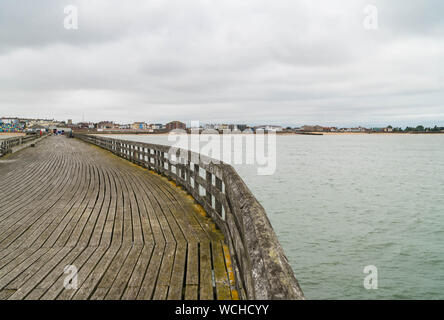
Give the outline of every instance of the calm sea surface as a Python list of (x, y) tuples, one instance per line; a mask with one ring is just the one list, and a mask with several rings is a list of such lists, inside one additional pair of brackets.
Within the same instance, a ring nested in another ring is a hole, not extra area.
[[(269, 217), (304, 292), (308, 299), (444, 299), (444, 135), (344, 135), (340, 136), (277, 136), (277, 172), (270, 176), (258, 176), (255, 167), (236, 166), (239, 173), (266, 210)], [(375, 265), (378, 270), (378, 290), (366, 290), (363, 285), (364, 277), (363, 269), (368, 265)], [(165, 136), (135, 136), (124, 135), (117, 138), (163, 144), (168, 143)]]

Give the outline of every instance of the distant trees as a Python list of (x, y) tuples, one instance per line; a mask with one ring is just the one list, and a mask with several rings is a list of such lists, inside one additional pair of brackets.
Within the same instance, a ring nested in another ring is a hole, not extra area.
[[(439, 132), (444, 131), (444, 127), (439, 127), (435, 125), (433, 128), (427, 127), (422, 126), (424, 125), (419, 125), (416, 127), (407, 127), (403, 130), (400, 128), (395, 128), (394, 131), (401, 132)], [(396, 130), (399, 129), (399, 131)]]

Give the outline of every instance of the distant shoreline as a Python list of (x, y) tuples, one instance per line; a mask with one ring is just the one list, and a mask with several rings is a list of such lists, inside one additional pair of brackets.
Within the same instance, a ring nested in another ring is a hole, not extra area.
[[(301, 135), (320, 136), (324, 135), (328, 136), (351, 135), (413, 135), (429, 135), (444, 134), (444, 132), (277, 132), (277, 135)], [(120, 132), (114, 131), (112, 132), (88, 132), (87, 134), (115, 135), (149, 135), (162, 136), (170, 134), (166, 132), (157, 133), (141, 132)], [(25, 136), (25, 133), (15, 133), (1, 132), (0, 136), (12, 136), (10, 137), (19, 136)]]
[[(309, 135), (313, 136), (332, 135), (334, 136), (339, 135), (429, 135), (444, 134), (444, 132), (277, 132), (277, 135)], [(89, 134), (114, 135), (153, 135), (160, 136), (167, 135), (170, 133), (158, 133), (136, 132), (119, 132), (113, 131), (115, 132), (90, 132)]]
[(324, 135), (427, 135), (444, 134), (444, 132), (318, 132), (316, 133), (321, 133)]

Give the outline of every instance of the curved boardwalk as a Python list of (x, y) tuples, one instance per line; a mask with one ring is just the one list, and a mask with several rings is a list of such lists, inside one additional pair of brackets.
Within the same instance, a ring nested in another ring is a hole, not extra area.
[[(230, 257), (221, 232), (216, 229), (214, 224), (186, 193), (173, 185), (166, 179), (132, 164), (106, 151), (75, 139), (60, 137), (48, 137), (35, 148), (29, 148), (19, 153), (0, 159), (0, 299), (228, 299), (237, 298), (231, 268)], [(64, 274), (64, 267), (74, 265), (78, 271), (78, 289), (65, 289), (64, 282), (69, 273)]]

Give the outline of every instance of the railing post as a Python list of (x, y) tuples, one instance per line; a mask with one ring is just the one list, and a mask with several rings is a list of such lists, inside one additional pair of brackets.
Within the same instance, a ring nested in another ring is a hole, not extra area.
[(155, 162), (156, 164), (156, 169), (159, 174), (161, 173), (160, 166), (161, 168), (161, 152), (157, 150), (156, 152), (155, 150), (156, 156)]
[(169, 153), (168, 156), (167, 169), (168, 167), (167, 171), (168, 169), (168, 174), (171, 178), (172, 174), (172, 170), (171, 157), (171, 153)]
[(185, 165), (181, 162), (180, 163), (181, 178), (182, 178), (185, 182), (187, 178), (186, 169)]
[(183, 162), (183, 160), (180, 155), (181, 155), (181, 151), (179, 148), (176, 152), (176, 176), (178, 177), (178, 181), (182, 182), (180, 183), (184, 185), (185, 185), (186, 181), (186, 177), (185, 168)]
[(200, 196), (199, 189), (199, 184), (197, 180), (198, 175), (199, 177), (199, 172), (200, 168), (198, 164), (194, 164), (194, 172), (193, 176), (194, 182), (194, 188), (196, 192), (197, 196), (201, 197)]
[(182, 177), (186, 186), (186, 188), (191, 188), (190, 179), (190, 153), (188, 150), (186, 158), (183, 159), (182, 164), (182, 168), (183, 172), (182, 173)]
[(165, 173), (165, 152), (161, 151), (160, 152), (159, 169), (160, 173), (165, 174), (164, 171)]
[(205, 196), (208, 203), (211, 208), (212, 206), (212, 196), (209, 190), (212, 184), (212, 173), (208, 171), (206, 171), (206, 183), (207, 185), (205, 187), (206, 194)]
[(142, 149), (142, 157), (141, 162), (143, 167), (147, 167), (146, 160), (145, 161), (146, 155), (145, 156), (146, 152), (146, 148), (144, 146)]
[(138, 146), (134, 145), (133, 146), (133, 163), (137, 164), (138, 162)]
[[(224, 221), (225, 221), (225, 213), (222, 212), (222, 204), (218, 200), (216, 197), (215, 202), (215, 209), (221, 216)], [(222, 193), (222, 188), (223, 190), (222, 184), (222, 180), (216, 176), (215, 179), (216, 185), (216, 189)]]
[(147, 163), (147, 167), (149, 171), (150, 170), (152, 169), (151, 157), (152, 159), (151, 154), (152, 156), (151, 151), (151, 149), (149, 148), (147, 148), (147, 161), (146, 159)]

